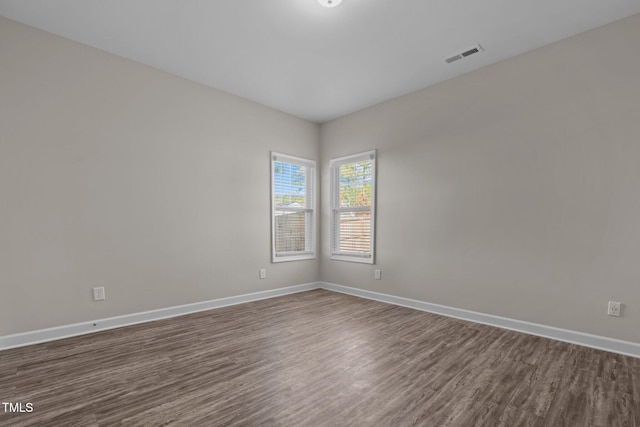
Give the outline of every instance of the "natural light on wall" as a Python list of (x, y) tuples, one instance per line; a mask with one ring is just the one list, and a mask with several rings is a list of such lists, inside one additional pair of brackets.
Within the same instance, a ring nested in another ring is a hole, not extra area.
[(376, 152), (372, 151), (331, 160), (330, 166), (331, 172), (331, 259), (365, 263), (374, 263), (375, 198)]
[(314, 199), (315, 185), (315, 165), (314, 161), (276, 153), (271, 153), (272, 203), (272, 258), (273, 262), (289, 261), (315, 258), (316, 254), (315, 247), (315, 203)]

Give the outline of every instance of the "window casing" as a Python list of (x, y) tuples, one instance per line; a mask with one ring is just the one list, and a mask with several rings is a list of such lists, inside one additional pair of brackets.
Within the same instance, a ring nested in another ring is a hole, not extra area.
[(330, 160), (331, 183), (331, 259), (374, 264), (375, 232), (376, 150)]
[(315, 189), (315, 161), (272, 152), (271, 157), (271, 206), (272, 228), (272, 262), (278, 262), (311, 259), (316, 258), (316, 246), (315, 242), (316, 232)]

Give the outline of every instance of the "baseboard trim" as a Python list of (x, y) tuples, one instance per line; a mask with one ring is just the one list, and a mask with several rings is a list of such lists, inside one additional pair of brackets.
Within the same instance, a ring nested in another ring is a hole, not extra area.
[(320, 282), (320, 287), (327, 290), (415, 309), (468, 321), (520, 332), (565, 342), (633, 357), (640, 358), (640, 344), (636, 343), (569, 330), (513, 319), (477, 312), (396, 296), (325, 282)]
[(318, 282), (292, 286), (200, 302), (113, 317), (27, 332), (3, 336), (0, 336), (0, 351), (35, 344), (97, 332), (157, 320), (234, 305), (296, 293), (316, 289), (320, 287)]
[(327, 282), (313, 282), (304, 284), (183, 305), (73, 324), (4, 336), (0, 336), (0, 351), (122, 327), (203, 311), (296, 293), (321, 288), (327, 290), (410, 308), (487, 325), (529, 334), (629, 356), (640, 358), (640, 343), (620, 340), (503, 317), (396, 296)]

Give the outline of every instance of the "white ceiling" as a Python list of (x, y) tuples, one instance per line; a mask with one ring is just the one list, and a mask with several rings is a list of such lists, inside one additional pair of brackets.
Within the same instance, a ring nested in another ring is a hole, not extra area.
[[(313, 0), (0, 0), (0, 15), (252, 100), (315, 122), (323, 122), (401, 95), (406, 94), (530, 50), (640, 12), (640, 0), (347, 0), (336, 8), (324, 8)], [(443, 59), (480, 43), (486, 51), (447, 65)]]

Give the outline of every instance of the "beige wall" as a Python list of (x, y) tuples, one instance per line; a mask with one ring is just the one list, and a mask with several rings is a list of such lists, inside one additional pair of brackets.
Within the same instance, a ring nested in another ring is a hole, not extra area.
[[(273, 110), (70, 41), (0, 18), (0, 335), (2, 335), (321, 280), (640, 343), (640, 166), (640, 60), (633, 54), (640, 44), (640, 16), (636, 16), (337, 120), (318, 126)], [(322, 160), (322, 260), (270, 264), (269, 150)], [(328, 260), (328, 159), (377, 147), (378, 153), (377, 265), (373, 266)], [(604, 313), (609, 299), (625, 302), (624, 318), (609, 318)], [(92, 303), (90, 289), (95, 286), (106, 286), (107, 301)], [(268, 268), (268, 280), (257, 279), (260, 267)], [(372, 280), (374, 268), (383, 269), (383, 280)], [(234, 161), (245, 165), (239, 173)]]
[[(0, 17), (0, 335), (7, 334), (317, 281), (319, 261), (270, 264), (269, 178), (271, 150), (314, 159), (318, 158), (318, 125), (61, 38)], [(91, 302), (91, 287), (106, 286), (107, 301)], [(268, 279), (258, 280), (258, 269), (267, 267)]]
[[(640, 122), (640, 58), (636, 53), (640, 44), (640, 19), (638, 15), (486, 68), (325, 124), (321, 128), (323, 258), (320, 277), (325, 281), (614, 338), (640, 342)], [(378, 149), (377, 266), (328, 260), (329, 159), (374, 148)], [(607, 300), (625, 302), (623, 318), (606, 317)], [(383, 280), (373, 280), (373, 269), (383, 269)]]

